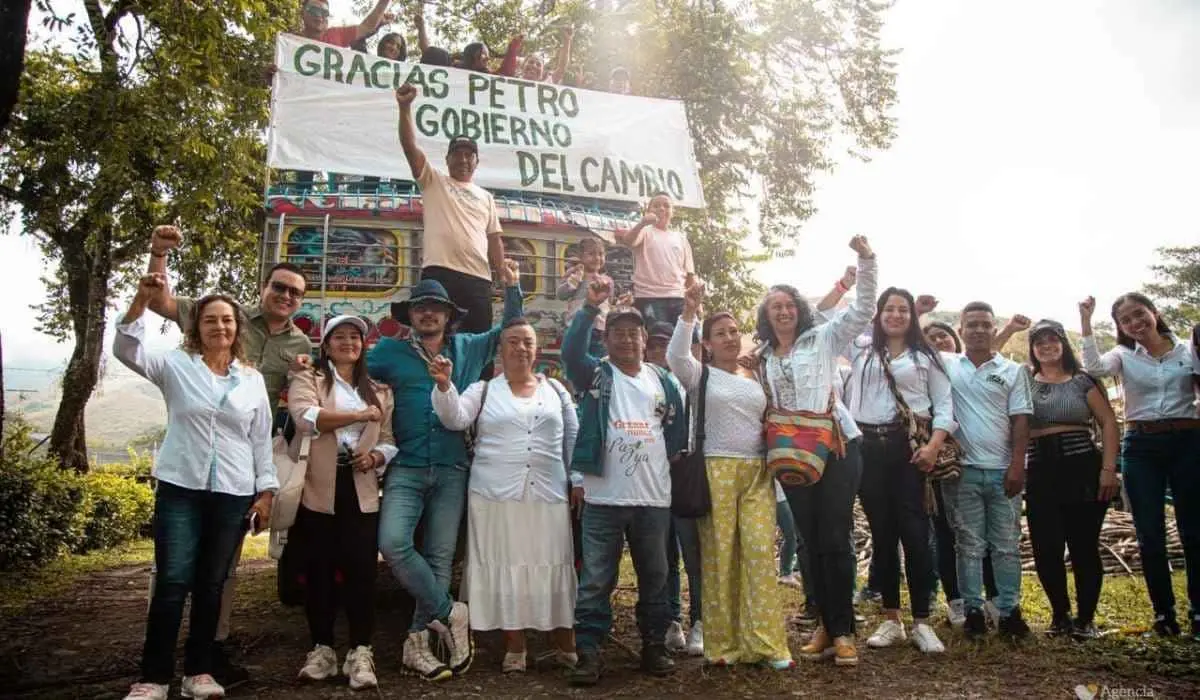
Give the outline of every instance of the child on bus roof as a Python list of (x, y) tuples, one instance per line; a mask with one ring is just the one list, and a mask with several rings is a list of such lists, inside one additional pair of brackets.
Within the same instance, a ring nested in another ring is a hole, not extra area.
[(642, 314), (648, 324), (663, 322), (674, 325), (683, 309), (684, 291), (696, 275), (692, 249), (686, 236), (681, 232), (670, 228), (673, 211), (670, 195), (662, 191), (652, 196), (646, 207), (646, 214), (631, 230), (615, 233), (616, 241), (632, 249), (634, 256), (633, 287), (634, 305)]
[[(592, 236), (579, 241), (579, 262), (568, 269), (567, 274), (557, 289), (557, 299), (568, 300), (567, 311), (564, 317), (564, 327), (569, 325), (574, 315), (585, 303), (589, 286), (594, 283), (604, 283), (613, 286), (613, 279), (603, 272), (605, 264), (605, 249), (602, 241)], [(603, 335), (605, 328), (605, 318), (610, 306), (606, 300), (600, 307), (600, 313), (596, 318), (593, 326), (590, 352), (599, 357), (607, 354), (603, 349)]]

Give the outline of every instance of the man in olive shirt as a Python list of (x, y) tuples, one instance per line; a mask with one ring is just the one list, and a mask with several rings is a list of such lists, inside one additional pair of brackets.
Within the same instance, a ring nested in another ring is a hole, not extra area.
[[(299, 268), (288, 263), (280, 263), (271, 268), (257, 305), (243, 307), (244, 315), (241, 340), (249, 361), (263, 374), (270, 404), (276, 411), (275, 429), (281, 428), (286, 412), (286, 394), (289, 366), (311, 363), (311, 344), (307, 336), (292, 323), (291, 317), (298, 310), (306, 289), (306, 282)], [(183, 241), (179, 230), (173, 226), (158, 226), (152, 234), (149, 273), (166, 273), (166, 255)], [(168, 295), (164, 302), (151, 302), (150, 309), (165, 318), (172, 320), (184, 331), (194, 322), (195, 299)], [(236, 568), (241, 556), (240, 543), (223, 592), (216, 642), (223, 642), (228, 638), (234, 593)], [(244, 669), (230, 665), (225, 654), (217, 653), (217, 680), (227, 688), (244, 681), (249, 677)]]

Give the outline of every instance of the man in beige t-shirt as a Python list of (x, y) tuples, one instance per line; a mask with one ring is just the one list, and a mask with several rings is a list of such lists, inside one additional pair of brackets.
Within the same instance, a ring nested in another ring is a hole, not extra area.
[(504, 263), (502, 232), (493, 195), (471, 181), (479, 160), (477, 143), (469, 137), (457, 136), (450, 140), (446, 158), (448, 175), (437, 171), (417, 144), (411, 106), (417, 94), (416, 86), (406, 85), (396, 91), (400, 111), (399, 126), (401, 146), (422, 194), (424, 232), (421, 279), (434, 279), (443, 285), (453, 302), (467, 311), (455, 329), (467, 332), (486, 332), (492, 326), (492, 270), (500, 269)]

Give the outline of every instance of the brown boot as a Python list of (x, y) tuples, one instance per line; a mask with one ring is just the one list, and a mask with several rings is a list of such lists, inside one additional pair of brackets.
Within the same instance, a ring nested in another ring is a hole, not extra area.
[(839, 666), (856, 666), (858, 663), (858, 656), (854, 638), (849, 636), (843, 636), (835, 639), (833, 643), (835, 660), (835, 664)]
[(801, 647), (799, 654), (803, 659), (813, 661), (821, 660), (830, 656), (833, 652), (833, 643), (823, 626), (819, 626), (814, 632), (808, 643)]

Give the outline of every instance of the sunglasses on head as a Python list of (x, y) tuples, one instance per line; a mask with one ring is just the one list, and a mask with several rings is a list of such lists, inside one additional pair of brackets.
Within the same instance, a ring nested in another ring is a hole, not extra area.
[(285, 294), (295, 299), (302, 299), (304, 295), (304, 291), (295, 287), (276, 281), (270, 281), (270, 286), (273, 291), (278, 294)]

